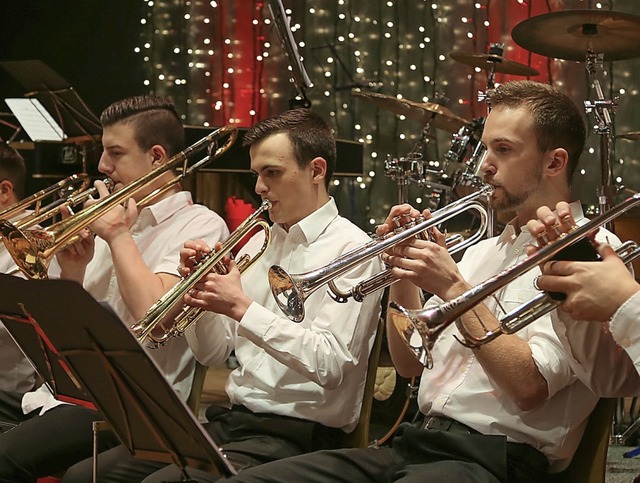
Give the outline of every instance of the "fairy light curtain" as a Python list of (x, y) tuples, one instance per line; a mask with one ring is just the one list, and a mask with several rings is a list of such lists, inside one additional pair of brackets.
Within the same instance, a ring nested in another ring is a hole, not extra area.
[[(378, 225), (398, 198), (398, 186), (384, 172), (385, 157), (400, 158), (413, 151), (421, 135), (422, 123), (373, 106), (351, 94), (354, 87), (420, 102), (439, 102), (467, 120), (486, 115), (486, 107), (476, 96), (488, 86), (486, 72), (450, 59), (451, 51), (488, 53), (489, 43), (504, 43), (504, 57), (533, 67), (541, 73), (533, 79), (551, 83), (570, 95), (581, 108), (585, 99), (592, 98), (584, 63), (553, 59), (530, 53), (515, 44), (509, 34), (516, 24), (532, 16), (568, 9), (613, 9), (640, 16), (640, 2), (561, 0), (532, 1), (518, 0), (430, 0), (426, 1), (372, 0), (282, 0), (291, 18), (292, 31), (313, 85), (307, 92), (313, 109), (330, 122), (340, 138), (358, 140), (365, 145), (365, 172), (362, 177), (336, 179), (331, 189), (343, 213), (367, 231)], [(231, 122), (243, 127), (287, 109), (296, 92), (289, 80), (288, 64), (264, 0), (145, 0), (145, 13), (141, 21), (141, 42), (136, 48), (148, 77), (145, 83), (151, 92), (173, 96), (187, 124), (217, 126)], [(615, 120), (615, 132), (640, 131), (640, 120), (633, 106), (637, 103), (640, 79), (637, 73), (640, 58), (606, 63), (600, 79), (606, 97), (622, 96)], [(596, 205), (596, 191), (600, 181), (599, 137), (592, 132), (593, 119), (587, 117), (591, 134), (574, 183), (574, 194), (586, 203)], [(617, 139), (613, 147), (612, 165), (614, 181), (639, 189), (637, 142)], [(431, 128), (424, 152), (425, 163), (437, 168), (451, 142), (452, 133)], [(410, 184), (408, 201), (420, 208), (432, 206), (434, 198), (427, 187)], [(497, 73), (496, 82), (522, 78)]]

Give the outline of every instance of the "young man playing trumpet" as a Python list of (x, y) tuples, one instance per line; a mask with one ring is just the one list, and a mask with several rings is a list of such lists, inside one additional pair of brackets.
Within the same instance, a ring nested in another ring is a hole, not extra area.
[[(637, 324), (640, 319), (640, 285), (609, 243), (615, 243), (599, 230), (595, 243), (602, 260), (597, 262), (573, 261), (556, 261), (545, 263), (536, 283), (541, 290), (566, 293), (566, 297), (553, 319), (555, 329), (570, 355), (574, 370), (581, 380), (597, 394), (604, 397), (634, 396), (640, 394), (640, 333), (637, 329)], [(576, 223), (567, 202), (558, 202), (555, 212), (544, 205), (537, 210), (536, 217), (528, 222), (527, 228), (538, 241), (538, 247), (554, 241), (561, 233), (568, 233)]]
[[(136, 193), (124, 205), (117, 205), (105, 213), (88, 227), (96, 237), (86, 231), (82, 240), (57, 254), (59, 268), (52, 266), (50, 274), (78, 281), (97, 299), (108, 304), (126, 325), (130, 325), (143, 316), (149, 307), (180, 279), (176, 271), (179, 260), (179, 250), (185, 238), (203, 237), (213, 243), (229, 235), (224, 220), (205, 207), (193, 204), (190, 194), (176, 184), (139, 211), (135, 202), (173, 178), (175, 174), (169, 170)], [(37, 478), (59, 472), (92, 454), (92, 422), (101, 418), (97, 411), (56, 401), (43, 385), (35, 391), (23, 395), (15, 393), (0, 393), (0, 415), (20, 424), (15, 428), (0, 435), (0, 481), (31, 482)], [(115, 190), (126, 190), (128, 185), (166, 162), (183, 147), (184, 139), (183, 127), (172, 103), (168, 99), (152, 96), (142, 96), (122, 100), (111, 105), (101, 114), (103, 151), (98, 169), (114, 181)], [(186, 399), (189, 392), (194, 369), (194, 360), (185, 340), (175, 339), (161, 350), (150, 352), (172, 386)], [(96, 184), (102, 199), (111, 195), (99, 180)], [(100, 438), (106, 447), (117, 444), (116, 439)]]
[[(443, 330), (432, 347), (433, 369), (426, 370), (396, 330), (397, 313), (391, 312), (387, 322), (390, 351), (398, 372), (405, 377), (421, 375), (418, 402), (424, 417), (418, 423), (401, 425), (391, 448), (323, 451), (261, 466), (241, 473), (229, 481), (248, 482), (366, 482), (535, 482), (544, 481), (549, 470), (558, 472), (567, 466), (581, 438), (586, 420), (598, 399), (575, 376), (547, 316), (512, 335), (504, 335), (479, 347), (467, 348), (454, 339), (462, 336), (453, 323)], [(390, 299), (409, 309), (422, 309), (421, 289), (433, 294), (426, 307), (441, 305), (527, 256), (525, 248), (533, 240), (529, 232), (521, 230), (540, 204), (570, 199), (569, 181), (585, 143), (585, 128), (580, 112), (568, 97), (548, 86), (530, 81), (504, 83), (490, 93), (491, 111), (487, 117), (482, 138), (488, 152), (481, 166), (484, 181), (494, 187), (490, 206), (499, 211), (515, 211), (516, 216), (500, 235), (470, 247), (457, 265), (448, 254), (440, 234), (438, 243), (416, 239), (390, 249), (384, 258), (400, 281), (391, 288)], [(457, 320), (471, 334), (481, 338), (509, 310), (532, 298), (537, 292), (532, 283), (536, 273), (526, 273)], [(395, 206), (379, 230), (381, 234), (391, 229), (394, 217), (403, 213), (420, 214), (408, 205)]]
[[(340, 215), (327, 189), (336, 161), (335, 139), (330, 127), (317, 115), (306, 109), (295, 109), (257, 123), (243, 138), (250, 147), (251, 167), (256, 176), (255, 192), (272, 204), (269, 213), (272, 222), (269, 248), (242, 277), (234, 261), (227, 259), (228, 275), (207, 274), (185, 298), (187, 303), (211, 311), (184, 334), (199, 361), (207, 365), (220, 364), (234, 349), (239, 365), (227, 379), (226, 390), (232, 404), (231, 408), (213, 407), (208, 409), (205, 427), (233, 465), (240, 470), (270, 461), (319, 449), (341, 447), (346, 434), (354, 428), (359, 418), (369, 353), (373, 343), (379, 314), (379, 294), (370, 295), (361, 303), (351, 300), (343, 304), (335, 302), (322, 287), (304, 301), (306, 315), (300, 324), (293, 323), (278, 307), (272, 295), (266, 273), (274, 263), (295, 274), (325, 266), (341, 255), (371, 240), (366, 234)], [(383, 268), (375, 258), (362, 263), (336, 281), (341, 288), (348, 288), (362, 279), (371, 277)], [(213, 246), (201, 241), (187, 242), (181, 252), (182, 274), (188, 276), (196, 260)], [(177, 468), (170, 466), (150, 475), (144, 482), (174, 481), (182, 477)], [(238, 256), (258, 253), (266, 235), (262, 231), (244, 246)], [(189, 477), (196, 481), (216, 481), (215, 477), (202, 471), (188, 468)]]

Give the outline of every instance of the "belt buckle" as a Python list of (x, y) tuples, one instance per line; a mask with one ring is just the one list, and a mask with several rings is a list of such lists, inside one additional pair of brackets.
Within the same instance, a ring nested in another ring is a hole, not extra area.
[(448, 431), (452, 425), (453, 421), (449, 419), (430, 416), (427, 420), (425, 427), (427, 429), (433, 430)]

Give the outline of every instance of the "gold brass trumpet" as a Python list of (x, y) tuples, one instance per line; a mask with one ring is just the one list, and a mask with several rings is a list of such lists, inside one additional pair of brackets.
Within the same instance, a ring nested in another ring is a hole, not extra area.
[[(172, 157), (164, 164), (156, 168), (112, 194), (73, 215), (54, 224), (46, 229), (21, 230), (7, 220), (0, 220), (0, 237), (17, 265), (27, 277), (35, 279), (45, 279), (51, 259), (56, 251), (66, 246), (74, 236), (108, 211), (151, 185), (162, 175), (182, 165), (182, 172), (166, 184), (141, 200), (139, 204), (144, 205), (151, 198), (159, 195), (211, 160), (217, 158), (230, 148), (237, 138), (237, 127), (225, 126), (206, 136)], [(189, 157), (208, 147), (208, 155), (189, 167)], [(211, 154), (212, 149), (227, 135), (226, 141)]]
[[(270, 242), (269, 224), (261, 217), (262, 213), (271, 207), (271, 203), (265, 199), (258, 209), (243, 222), (225, 241), (220, 250), (213, 252), (203, 257), (188, 276), (184, 277), (150, 308), (142, 319), (130, 327), (140, 342), (148, 341), (153, 343), (156, 347), (164, 344), (172, 337), (181, 336), (188, 327), (199, 319), (203, 312), (201, 308), (185, 305), (182, 300), (187, 292), (209, 272), (214, 271), (219, 274), (227, 274), (227, 269), (222, 261), (244, 237), (257, 227), (262, 228), (265, 233), (265, 240), (259, 252), (251, 258), (247, 253), (237, 260), (238, 269), (242, 273), (252, 265), (267, 249)], [(172, 317), (177, 307), (182, 303), (182, 309), (177, 315)], [(162, 334), (158, 335), (151, 333), (157, 328), (162, 329)], [(170, 325), (164, 325), (170, 320)]]
[[(70, 176), (44, 189), (39, 191), (8, 207), (0, 211), (0, 220), (8, 220), (19, 214), (33, 205), (33, 213), (20, 218), (22, 220), (38, 216), (44, 211), (48, 211), (55, 208), (59, 204), (69, 195), (65, 195), (68, 191), (72, 195), (86, 189), (89, 184), (89, 178), (87, 174), (83, 173), (78, 173)], [(59, 199), (42, 206), (42, 203), (46, 198), (55, 195), (59, 195)]]
[(453, 246), (451, 252), (458, 251), (481, 239), (487, 229), (487, 213), (484, 207), (478, 200), (490, 196), (494, 189), (489, 185), (484, 185), (481, 189), (454, 202), (435, 212), (427, 219), (421, 218), (381, 237), (376, 238), (364, 245), (342, 255), (326, 266), (300, 274), (292, 275), (279, 266), (272, 266), (269, 271), (269, 283), (274, 297), (281, 310), (294, 322), (301, 322), (304, 317), (304, 302), (308, 296), (321, 286), (329, 282), (329, 290), (336, 301), (345, 302), (350, 296), (359, 302), (367, 295), (396, 281), (388, 269), (358, 284), (348, 292), (338, 290), (333, 280), (362, 263), (374, 258), (388, 249), (413, 237), (422, 237), (430, 229), (468, 210), (476, 210), (480, 216), (481, 224), (476, 233), (463, 242)]
[[(579, 243), (590, 243), (586, 239), (587, 235), (640, 203), (640, 194), (635, 194), (605, 213), (594, 218), (584, 225), (575, 227), (568, 233), (540, 249), (535, 253), (474, 287), (457, 297), (434, 307), (417, 310), (408, 310), (393, 302), (390, 304), (395, 313), (391, 313), (393, 324), (403, 340), (428, 370), (433, 367), (432, 349), (440, 334), (455, 321), (462, 337), (459, 341), (467, 347), (476, 348), (493, 340), (501, 334), (513, 334), (540, 317), (553, 310), (562, 303), (564, 294), (549, 294), (544, 292), (504, 316), (495, 330), (489, 329), (482, 338), (472, 336), (457, 319), (509, 283), (534, 268), (554, 258), (563, 250), (574, 248)], [(615, 249), (624, 262), (629, 263), (640, 256), (640, 249), (635, 242), (627, 242)], [(421, 347), (416, 346), (414, 334), (420, 335)]]

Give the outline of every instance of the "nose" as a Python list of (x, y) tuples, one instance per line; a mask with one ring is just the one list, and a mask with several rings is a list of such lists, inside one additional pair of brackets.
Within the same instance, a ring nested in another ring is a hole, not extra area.
[(109, 162), (108, 163), (108, 158), (107, 153), (103, 152), (100, 158), (98, 166), (98, 171), (104, 174), (108, 175), (112, 172), (112, 168)]
[(263, 183), (262, 178), (259, 174), (256, 179), (255, 187), (255, 191), (258, 195), (262, 196), (267, 193), (268, 189), (268, 188), (264, 182)]
[(481, 161), (480, 169), (480, 173), (481, 173), (483, 177), (491, 176), (495, 175), (497, 170), (495, 165), (493, 162), (491, 154), (487, 151)]

